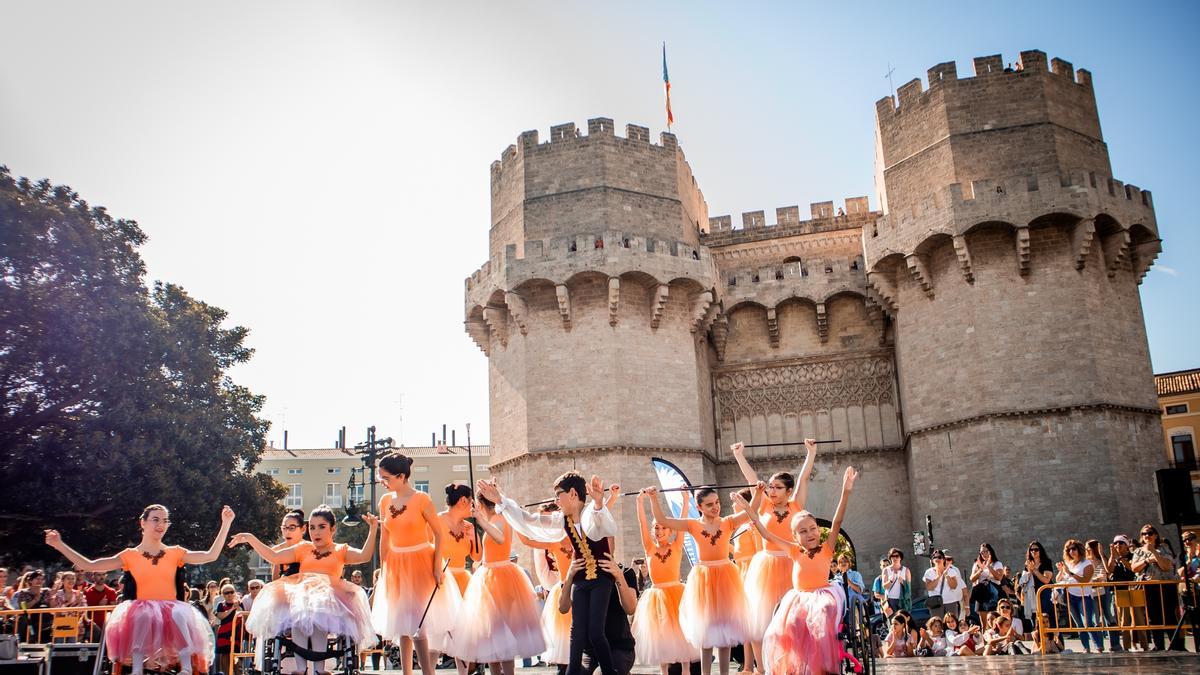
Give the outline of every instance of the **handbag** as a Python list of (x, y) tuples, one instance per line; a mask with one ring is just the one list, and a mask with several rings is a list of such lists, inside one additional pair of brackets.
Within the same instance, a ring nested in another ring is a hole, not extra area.
[(943, 575), (937, 593), (927, 596), (926, 603), (926, 608), (932, 613), (942, 609), (944, 606), (943, 594), (945, 582), (945, 576)]

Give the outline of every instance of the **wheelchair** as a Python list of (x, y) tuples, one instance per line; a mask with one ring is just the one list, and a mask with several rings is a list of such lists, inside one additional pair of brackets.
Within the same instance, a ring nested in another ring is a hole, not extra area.
[(359, 655), (356, 643), (348, 638), (341, 636), (328, 638), (325, 652), (318, 652), (300, 647), (293, 642), (287, 635), (279, 635), (266, 641), (263, 646), (260, 675), (287, 675), (282, 666), (284, 659), (298, 656), (308, 661), (319, 662), (334, 659), (337, 663), (331, 672), (341, 675), (360, 675)]
[(854, 673), (858, 675), (873, 675), (877, 674), (876, 653), (877, 635), (873, 629), (870, 602), (860, 597), (847, 603), (838, 637), (843, 650), (842, 673)]

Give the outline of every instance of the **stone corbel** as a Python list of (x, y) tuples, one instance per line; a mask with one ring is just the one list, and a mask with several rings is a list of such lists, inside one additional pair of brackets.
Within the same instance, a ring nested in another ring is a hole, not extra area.
[(1095, 236), (1096, 228), (1094, 219), (1088, 218), (1079, 221), (1074, 227), (1072, 233), (1072, 245), (1076, 270), (1084, 270)]
[(711, 291), (704, 291), (697, 296), (692, 313), (691, 332), (697, 333), (703, 325), (713, 301), (713, 295)]
[(488, 356), (490, 356), (490, 337), (488, 328), (482, 319), (472, 319), (464, 322), (466, 330), (469, 335), (478, 347)]
[(897, 290), (896, 285), (893, 279), (890, 275), (877, 272), (868, 272), (867, 277), (868, 287), (877, 294), (880, 305), (885, 311), (893, 312), (897, 309), (896, 298)]
[(822, 302), (816, 304), (816, 316), (817, 330), (821, 343), (827, 342), (828, 336), (828, 318), (826, 304)]
[(666, 284), (660, 284), (653, 292), (654, 296), (651, 303), (652, 309), (651, 325), (652, 329), (658, 329), (663, 312), (669, 296), (669, 286)]
[(953, 237), (953, 246), (958, 259), (964, 280), (968, 283), (973, 283), (974, 279), (973, 270), (973, 264), (968, 244), (964, 235), (957, 235)]
[(718, 361), (724, 361), (728, 335), (728, 316), (721, 312), (713, 321), (710, 331), (713, 343)]
[(1114, 276), (1126, 259), (1129, 253), (1131, 238), (1128, 230), (1120, 230), (1109, 235), (1103, 239), (1103, 246), (1106, 262), (1107, 273), (1110, 278)]
[(1015, 233), (1015, 245), (1019, 271), (1022, 276), (1028, 275), (1030, 269), (1031, 253), (1030, 232), (1027, 226), (1017, 227)]
[(527, 326), (526, 322), (527, 314), (527, 306), (523, 298), (515, 292), (509, 291), (505, 293), (505, 302), (508, 308), (510, 315), (519, 328), (521, 335), (527, 335)]
[(483, 318), (491, 334), (497, 337), (500, 342), (502, 347), (506, 347), (507, 343), (507, 324), (506, 309), (499, 307), (489, 307), (483, 309)]
[(564, 328), (570, 328), (571, 324), (571, 308), (569, 290), (565, 284), (558, 284), (556, 287), (556, 296), (558, 305)]
[(1140, 284), (1161, 252), (1162, 248), (1160, 239), (1155, 239), (1143, 242), (1135, 246), (1132, 254), (1134, 271), (1137, 276), (1138, 283)]
[(618, 321), (618, 314), (620, 295), (620, 279), (617, 277), (611, 277), (608, 282), (608, 292), (609, 320), (610, 326), (615, 326)]
[(917, 253), (906, 255), (905, 260), (910, 275), (928, 297), (934, 297), (934, 290), (931, 277), (922, 258)]

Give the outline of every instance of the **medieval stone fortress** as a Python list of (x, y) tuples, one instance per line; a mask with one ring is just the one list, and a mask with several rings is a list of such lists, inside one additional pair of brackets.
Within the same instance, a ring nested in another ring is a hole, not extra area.
[[(547, 141), (528, 130), (492, 164), (489, 260), (466, 280), (466, 330), (489, 358), (492, 472), (517, 499), (546, 499), (553, 478), (572, 466), (635, 490), (653, 482), (648, 457), (671, 459), (696, 483), (743, 482), (727, 446), (734, 442), (797, 444), (747, 450), (760, 475), (799, 468), (803, 437), (842, 440), (819, 453), (808, 505), (820, 515), (832, 511), (841, 467), (852, 463), (863, 471), (846, 526), (866, 571), (889, 546), (901, 546), (933, 516), (936, 546), (954, 549), (966, 566), (983, 540), (1015, 563), (1033, 537), (1052, 550), (1081, 528), (1106, 536), (1156, 521), (1153, 471), (1164, 465), (1160, 422), (1138, 287), (1160, 249), (1151, 194), (1114, 177), (1101, 131), (1090, 72), (1030, 50), (1010, 69), (1000, 55), (975, 58), (973, 76), (959, 76), (954, 62), (939, 64), (876, 105), (876, 212), (865, 197), (776, 209), (771, 223), (763, 210), (710, 218), (704, 197), (675, 135), (628, 124), (620, 136), (609, 118), (553, 126)], [(632, 499), (617, 508), (625, 531), (622, 558), (638, 540)]]

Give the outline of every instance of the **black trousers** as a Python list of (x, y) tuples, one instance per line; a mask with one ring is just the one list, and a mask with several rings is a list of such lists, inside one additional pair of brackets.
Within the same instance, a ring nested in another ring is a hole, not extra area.
[[(1171, 625), (1178, 621), (1178, 596), (1176, 586), (1163, 584), (1146, 586), (1146, 601), (1147, 617), (1150, 625)], [(1162, 650), (1173, 629), (1150, 631), (1155, 648)], [(1182, 637), (1178, 637), (1170, 644), (1170, 649), (1177, 650), (1184, 650), (1184, 642)], [(1182, 630), (1180, 636), (1184, 635)]]
[(584, 675), (583, 655), (585, 648), (590, 655), (593, 666), (598, 665), (603, 675), (619, 675), (605, 631), (611, 595), (616, 592), (613, 579), (602, 573), (592, 580), (575, 580), (571, 591), (572, 615), (570, 638), (570, 660), (566, 675)]

